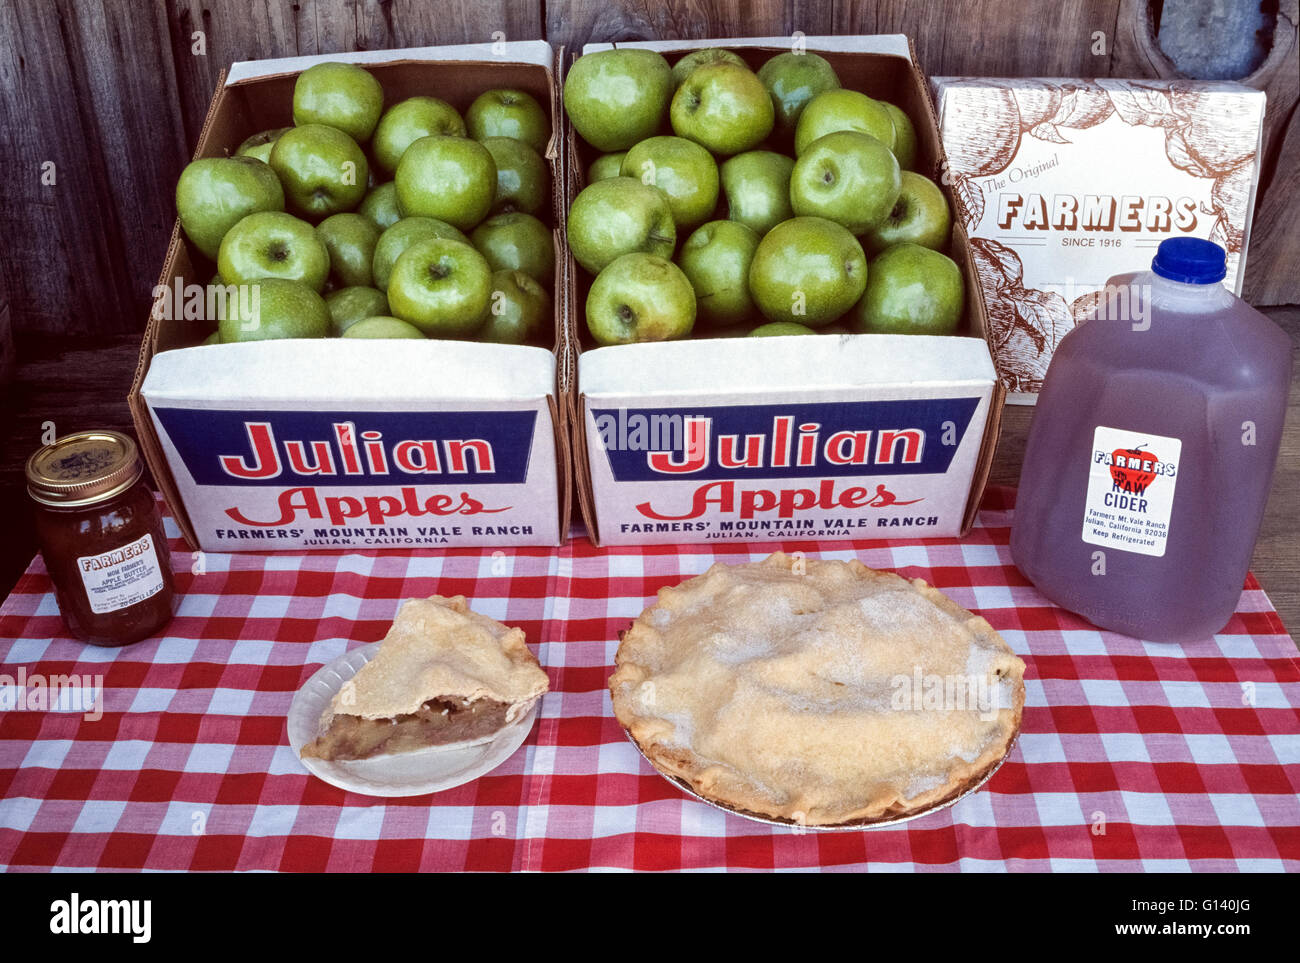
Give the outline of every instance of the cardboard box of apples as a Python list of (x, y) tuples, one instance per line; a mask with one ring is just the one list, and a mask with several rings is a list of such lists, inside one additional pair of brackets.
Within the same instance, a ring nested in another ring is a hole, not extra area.
[[(590, 45), (567, 66), (562, 89), (568, 129), (565, 310), (577, 369), (571, 401), (579, 497), (589, 528), (603, 543), (761, 537), (782, 529), (829, 537), (904, 526), (944, 536), (968, 529), (991, 461), (1002, 401), (985, 338), (985, 316), (966, 236), (954, 219), (935, 113), (906, 37), (781, 38)], [(665, 433), (640, 431), (657, 420)]]
[(187, 538), (197, 548), (251, 550), (473, 544), (558, 544), (567, 528), (569, 465), (559, 360), (565, 347), (558, 301), (562, 272), (560, 128), (554, 52), (542, 41), (343, 54), (235, 64), (219, 85), (193, 157), (176, 183), (177, 224), (158, 285), (130, 400), (145, 455)]

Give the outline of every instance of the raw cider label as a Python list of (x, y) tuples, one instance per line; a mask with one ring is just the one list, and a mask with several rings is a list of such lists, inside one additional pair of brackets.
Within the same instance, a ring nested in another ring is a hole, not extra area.
[(1157, 557), (1165, 555), (1181, 450), (1181, 440), (1098, 425), (1094, 432), (1082, 535), (1086, 543)]
[(91, 611), (96, 614), (103, 614), (123, 609), (152, 597), (164, 588), (163, 574), (151, 536), (147, 534), (136, 540), (115, 550), (77, 558), (78, 570), (84, 586)]

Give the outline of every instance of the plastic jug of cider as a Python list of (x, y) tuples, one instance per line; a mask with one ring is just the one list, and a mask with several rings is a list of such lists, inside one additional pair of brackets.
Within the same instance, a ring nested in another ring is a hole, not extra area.
[(1292, 341), (1276, 324), (1225, 289), (1225, 251), (1206, 239), (1178, 238), (1161, 242), (1149, 272), (1116, 276), (1098, 296), (1093, 312), (1058, 343), (1038, 398), (1023, 463), (1011, 534), (1011, 554), (1020, 571), (1050, 600), (1103, 628), (1151, 641), (1188, 642), (1212, 636), (1230, 620), (1241, 594), (1265, 507), (1280, 443), (1292, 368)]

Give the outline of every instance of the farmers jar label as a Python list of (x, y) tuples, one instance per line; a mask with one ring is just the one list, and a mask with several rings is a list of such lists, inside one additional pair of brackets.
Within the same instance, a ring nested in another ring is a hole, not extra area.
[(120, 610), (136, 604), (155, 595), (164, 588), (163, 575), (151, 536), (147, 534), (139, 539), (114, 550), (77, 558), (77, 566), (93, 613), (102, 614)]
[(1082, 535), (1083, 542), (1162, 558), (1165, 554), (1181, 449), (1181, 440), (1098, 425), (1094, 432)]

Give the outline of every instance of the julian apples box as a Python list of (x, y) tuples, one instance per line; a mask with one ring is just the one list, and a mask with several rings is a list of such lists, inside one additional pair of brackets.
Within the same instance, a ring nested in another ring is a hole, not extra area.
[[(570, 400), (578, 494), (588, 531), (602, 544), (786, 538), (879, 538), (957, 535), (969, 530), (992, 461), (1003, 398), (985, 337), (985, 314), (965, 232), (955, 218), (948, 252), (960, 269), (965, 288), (965, 313), (955, 336), (856, 334), (837, 326), (816, 337), (693, 336), (679, 341), (598, 346), (586, 329), (584, 305), (593, 278), (569, 257), (566, 314), (577, 379)], [(738, 53), (752, 69), (792, 47), (820, 54), (833, 65), (843, 85), (900, 106), (918, 131), (916, 170), (939, 182), (945, 161), (927, 85), (905, 36), (722, 39), (620, 44), (657, 50), (671, 62), (692, 49), (722, 47)], [(598, 154), (567, 125), (567, 207), (585, 185), (585, 171)], [(612, 45), (586, 45), (584, 56)]]
[[(200, 345), (212, 322), (180, 308), (185, 292), (207, 281), (212, 269), (176, 226), (168, 251), (129, 401), (143, 452), (186, 538), (194, 548), (219, 551), (343, 550), (481, 545), (557, 545), (567, 530), (570, 462), (556, 369), (564, 348), (558, 308), (550, 348), (443, 340), (294, 339)], [(234, 64), (218, 86), (194, 158), (230, 155), (245, 138), (261, 130), (290, 125), (293, 88), (298, 73), (322, 60), (362, 63), (384, 87), (386, 105), (420, 94), (439, 96), (463, 112), (479, 93), (497, 87), (520, 88), (532, 94), (550, 113), (553, 135), (546, 154), (552, 180), (553, 244), (560, 251), (559, 109), (554, 55), (548, 44), (538, 41), (339, 54)], [(552, 291), (558, 291), (563, 267), (557, 263)]]

